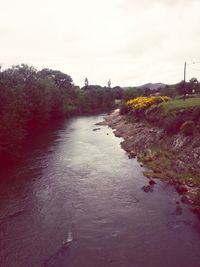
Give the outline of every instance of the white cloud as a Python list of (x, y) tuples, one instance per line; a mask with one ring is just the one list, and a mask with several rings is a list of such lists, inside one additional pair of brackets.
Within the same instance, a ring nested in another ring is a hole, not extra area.
[[(145, 0), (113, 0), (109, 1), (105, 0), (56, 0), (31, 1), (23, 0), (0, 0), (0, 30), (1, 42), (0, 46), (1, 56), (0, 62), (6, 67), (10, 65), (24, 62), (33, 65), (38, 68), (47, 67), (61, 70), (71, 75), (75, 83), (82, 85), (86, 75), (92, 83), (105, 85), (110, 77), (114, 84), (131, 85), (160, 81), (171, 83), (179, 81), (182, 77), (182, 68), (184, 60), (191, 61), (199, 60), (200, 32), (199, 27), (200, 19), (199, 15), (200, 1), (173, 0), (153, 1)], [(188, 70), (188, 75), (198, 76), (198, 72)]]

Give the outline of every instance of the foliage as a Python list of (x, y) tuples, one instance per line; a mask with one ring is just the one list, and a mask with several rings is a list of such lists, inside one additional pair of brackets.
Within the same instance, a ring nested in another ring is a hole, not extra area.
[(191, 78), (188, 84), (188, 92), (190, 93), (197, 92), (199, 88), (199, 83), (198, 79), (193, 77), (194, 78)]
[(127, 101), (134, 98), (145, 95), (144, 89), (143, 88), (131, 87), (125, 87), (123, 90), (123, 98), (126, 102)]
[(191, 94), (200, 92), (200, 85), (198, 79), (193, 77), (194, 78), (191, 78), (189, 82), (186, 82), (182, 81), (176, 85), (176, 89), (178, 94), (180, 95)]
[(144, 110), (153, 105), (156, 105), (162, 102), (165, 102), (170, 100), (170, 98), (166, 96), (151, 96), (149, 97), (139, 97), (132, 99), (128, 101), (127, 102), (128, 107), (130, 107), (130, 109), (139, 110)]
[(177, 95), (178, 94), (176, 89), (175, 86), (168, 86), (167, 84), (167, 86), (160, 89), (160, 93), (161, 95), (165, 95), (172, 98), (175, 98)]
[(120, 115), (124, 115), (128, 113), (130, 110), (126, 102), (122, 101), (124, 102), (121, 102), (120, 109)]
[(87, 85), (89, 86), (84, 86), (82, 89), (83, 92), (81, 93), (83, 102), (82, 103), (82, 112), (91, 113), (96, 112), (100, 110), (107, 110), (113, 108), (114, 106), (115, 95), (112, 89), (112, 88), (97, 86), (99, 85)]
[[(149, 97), (138, 97), (130, 100), (126, 102), (127, 106), (122, 106), (121, 111), (123, 114), (127, 113), (132, 116), (137, 120), (144, 120), (149, 123), (156, 125), (154, 126), (162, 127), (168, 135), (172, 135), (181, 132), (185, 135), (190, 135), (196, 133), (200, 128), (200, 98), (190, 98), (184, 101), (180, 99), (172, 99), (166, 96), (151, 96)], [(197, 127), (194, 127), (196, 123)]]
[(111, 89), (113, 95), (115, 99), (119, 99), (118, 100), (123, 98), (123, 90), (120, 86), (116, 86)]
[(112, 88), (109, 88), (97, 86), (88, 86), (81, 89), (78, 87), (73, 85), (73, 82), (70, 76), (57, 70), (45, 69), (38, 71), (34, 67), (23, 64), (17, 65), (0, 72), (0, 159), (4, 158), (16, 157), (20, 155), (20, 147), (22, 146), (23, 142), (30, 133), (37, 131), (51, 120), (73, 115), (74, 114), (89, 113), (104, 110), (113, 107), (114, 103), (115, 94)]
[(181, 81), (181, 82), (177, 84), (176, 89), (178, 94), (181, 95), (185, 94), (186, 92), (186, 83), (183, 81)]

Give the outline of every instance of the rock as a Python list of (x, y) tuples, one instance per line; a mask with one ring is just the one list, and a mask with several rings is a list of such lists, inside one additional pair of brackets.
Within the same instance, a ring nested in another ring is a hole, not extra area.
[(186, 185), (190, 187), (195, 187), (195, 185), (192, 178), (190, 178), (186, 181)]
[(163, 129), (159, 129), (158, 131), (157, 129), (156, 136), (157, 141), (158, 140), (162, 140), (165, 136), (164, 130)]
[(175, 187), (177, 192), (180, 194), (183, 194), (187, 192), (188, 190), (185, 186), (181, 185), (176, 185)]
[(101, 126), (104, 125), (102, 126), (107, 125), (107, 121), (105, 119), (107, 118), (104, 118), (104, 121), (99, 122), (93, 125), (100, 126)]
[(143, 191), (147, 193), (148, 192), (153, 192), (153, 190), (152, 186), (148, 185), (147, 186), (143, 186), (142, 189)]
[(175, 184), (173, 179), (170, 179), (168, 182), (169, 185), (174, 185)]
[(198, 146), (199, 147), (195, 147), (192, 152), (193, 152), (193, 157), (196, 159), (200, 159), (200, 147)]
[(190, 204), (190, 202), (189, 198), (185, 195), (184, 194), (181, 198), (182, 203), (186, 204)]
[(196, 214), (200, 215), (200, 206), (192, 206), (191, 209), (192, 212)]
[(182, 185), (182, 181), (179, 181), (181, 180), (177, 178), (175, 179), (174, 180), (174, 184), (177, 185)]
[(150, 179), (149, 184), (151, 185), (155, 185), (156, 183), (154, 180)]
[(190, 143), (191, 143), (192, 138), (187, 136), (188, 137), (184, 137), (181, 135), (177, 135), (174, 140), (172, 144), (172, 149), (174, 152), (178, 152), (182, 150), (180, 149), (183, 149), (183, 147), (189, 144)]
[(136, 154), (133, 150), (129, 152), (129, 158), (135, 158), (137, 154)]
[(176, 160), (174, 168), (175, 169), (177, 173), (184, 172), (187, 170), (186, 164), (182, 161), (180, 160)]
[(182, 184), (179, 180), (175, 178), (171, 178), (168, 182), (168, 184), (176, 186), (182, 185)]
[(177, 206), (175, 212), (176, 215), (181, 215), (182, 213), (182, 208), (179, 206)]
[(96, 131), (102, 129), (100, 128), (94, 128), (93, 131)]
[(116, 130), (112, 133), (114, 133), (116, 137), (121, 137), (121, 133), (120, 135), (119, 131)]

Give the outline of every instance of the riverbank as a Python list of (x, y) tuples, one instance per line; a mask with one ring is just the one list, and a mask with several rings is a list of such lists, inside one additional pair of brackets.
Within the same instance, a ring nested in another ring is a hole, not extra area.
[(121, 144), (122, 148), (128, 153), (130, 158), (137, 157), (141, 164), (147, 167), (147, 171), (144, 172), (144, 175), (151, 180), (158, 178), (167, 181), (169, 184), (174, 185), (177, 191), (181, 196), (181, 201), (190, 205), (192, 211), (196, 213), (200, 216), (200, 181), (199, 177), (200, 155), (200, 137), (194, 137), (177, 134), (169, 137), (162, 128), (156, 127), (142, 121), (143, 120), (135, 122), (131, 121), (129, 116), (124, 115), (120, 115), (118, 110), (105, 117), (105, 121), (101, 124), (105, 124), (116, 130), (114, 134), (118, 137), (123, 137), (124, 140)]
[[(20, 266), (68, 266), (81, 267), (85, 266), (130, 267), (134, 266), (141, 267), (189, 267), (199, 267), (200, 252), (199, 221), (182, 203), (177, 204), (179, 197), (173, 188), (157, 181), (152, 194), (146, 194), (140, 188), (149, 182), (142, 174), (143, 169), (136, 160), (130, 160), (120, 146), (121, 139), (115, 137), (111, 128), (94, 125), (103, 120), (103, 115), (97, 116), (78, 116), (62, 122), (58, 125), (41, 133), (28, 149), (25, 160), (13, 170), (8, 170), (1, 176), (0, 183), (1, 191), (0, 200), (1, 247), (0, 258), (1, 266), (15, 267)], [(66, 243), (69, 237), (73, 237), (72, 242)], [(93, 132), (94, 128), (102, 128)], [(182, 256), (187, 254), (187, 258)]]

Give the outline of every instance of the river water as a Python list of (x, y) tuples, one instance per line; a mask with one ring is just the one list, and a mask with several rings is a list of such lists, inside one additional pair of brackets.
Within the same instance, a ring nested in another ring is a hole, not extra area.
[[(96, 126), (95, 123), (102, 121), (104, 116), (90, 116), (70, 119), (42, 134), (27, 153), (24, 162), (13, 170), (9, 170), (1, 175), (0, 190), (0, 267), (68, 267), (110, 267), (200, 267), (200, 221), (191, 213), (186, 205), (176, 203), (180, 198), (172, 187), (164, 183), (157, 181), (153, 192), (145, 193), (141, 188), (148, 183), (148, 179), (143, 176), (143, 171), (136, 159), (128, 159), (127, 154), (120, 147), (121, 139), (114, 136), (113, 130), (105, 126)], [(93, 131), (97, 127), (102, 129)]]

